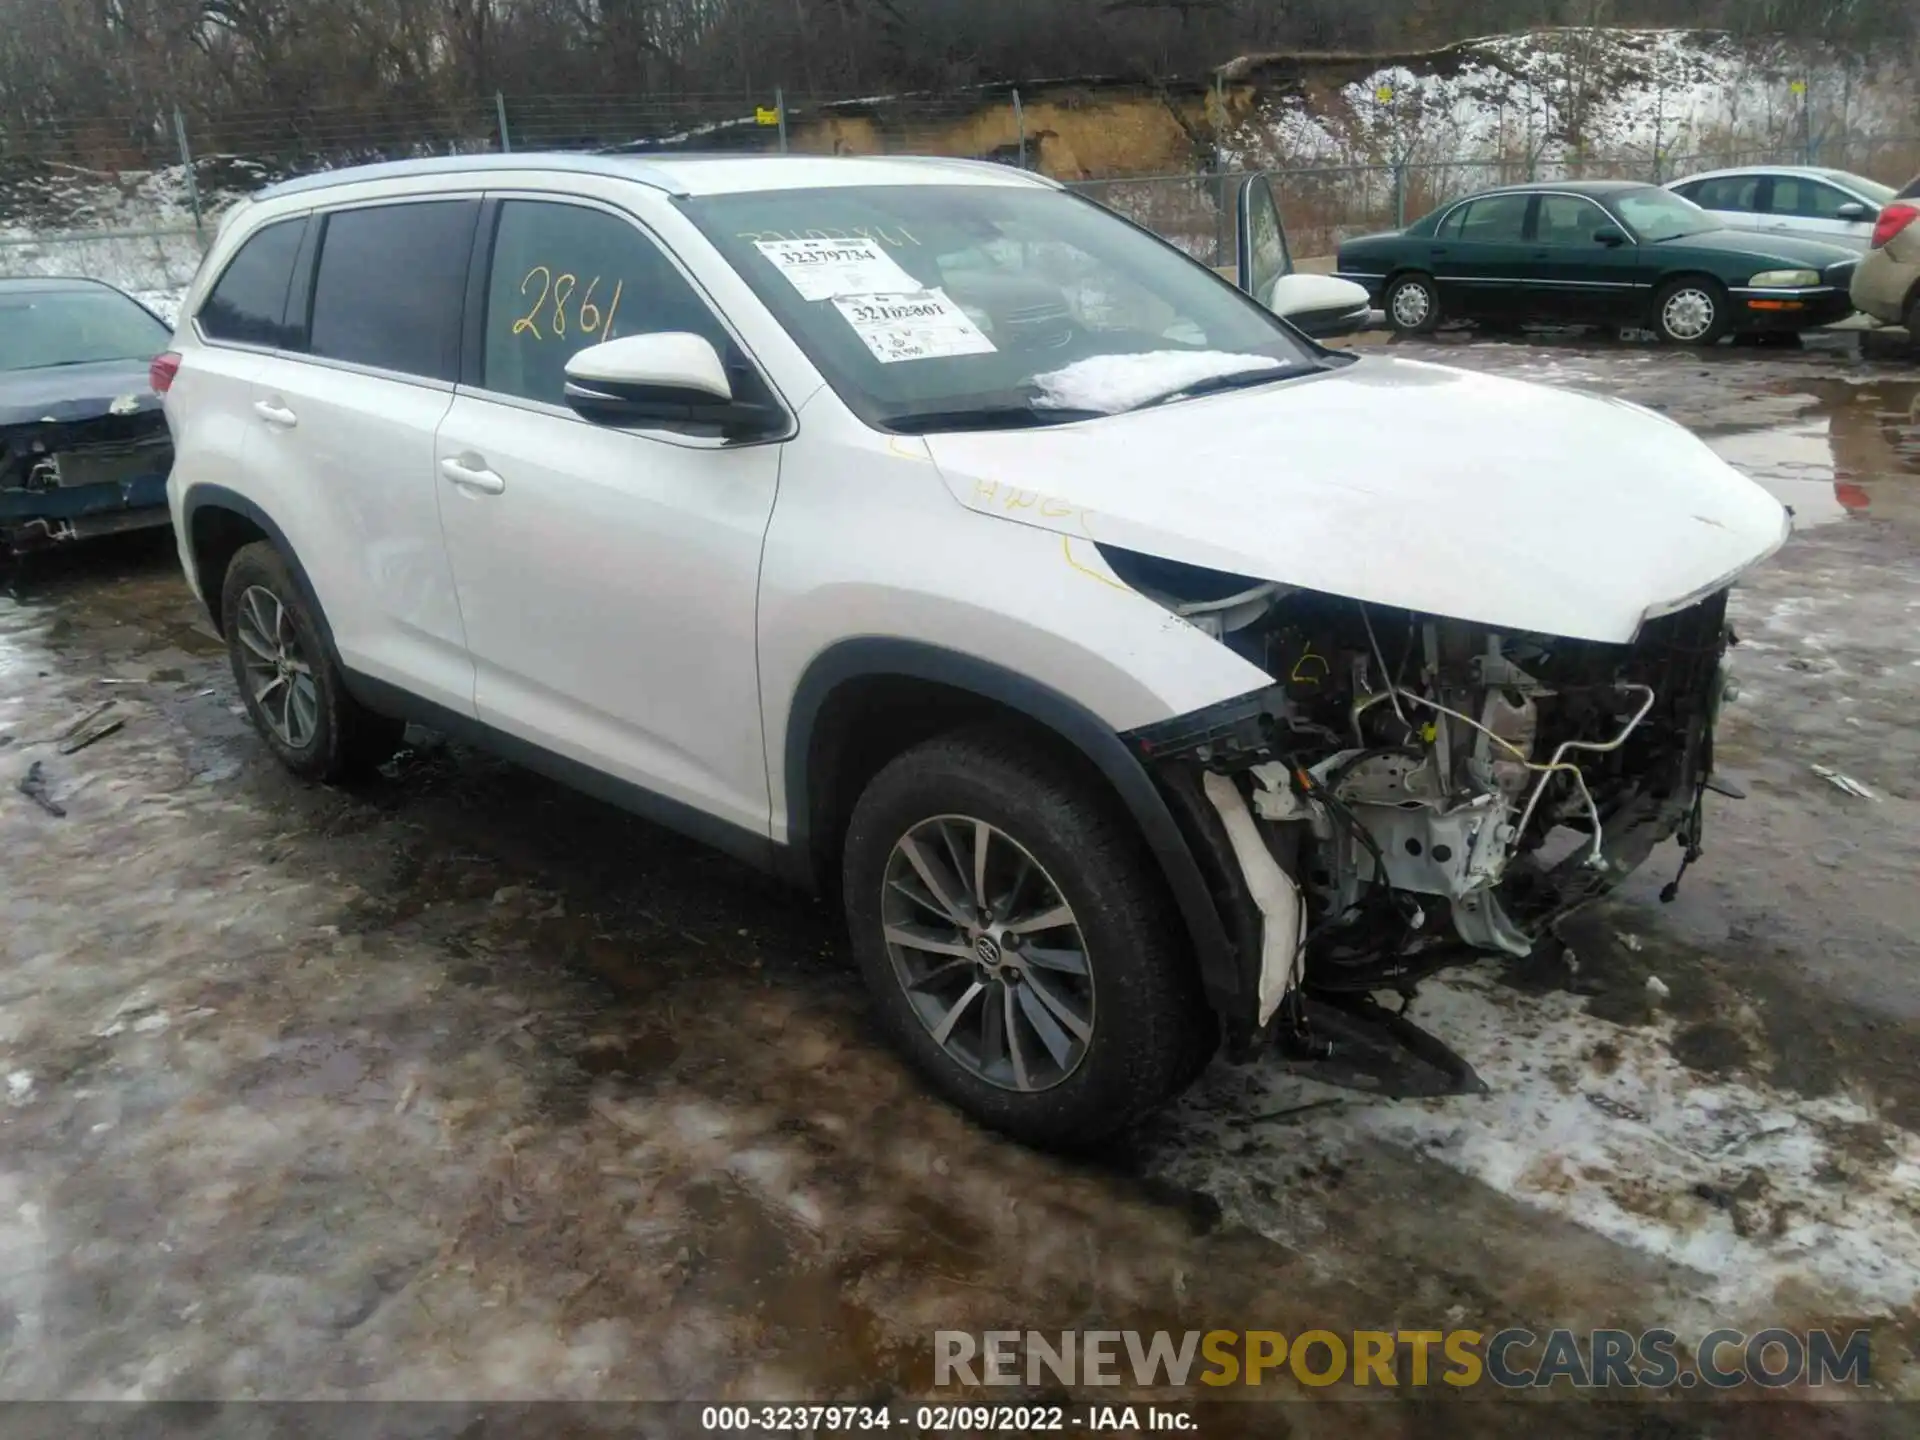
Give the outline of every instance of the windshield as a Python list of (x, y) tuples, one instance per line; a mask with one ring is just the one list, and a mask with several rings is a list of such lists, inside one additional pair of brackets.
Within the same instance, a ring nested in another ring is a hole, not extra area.
[(80, 289), (0, 293), (0, 372), (107, 361), (149, 359), (166, 348), (171, 334), (161, 322), (133, 301), (111, 289)]
[(1825, 172), (1837, 181), (1874, 203), (1883, 207), (1897, 197), (1897, 191), (1892, 187), (1862, 176), (1848, 172), (1835, 170)]
[(1653, 186), (1616, 193), (1609, 198), (1616, 212), (1642, 240), (1648, 243), (1658, 243), (1723, 228), (1722, 223), (1697, 205), (1671, 192)]
[(1054, 189), (1004, 185), (893, 185), (726, 194), (683, 200), (683, 208), (775, 314), (850, 408), (876, 428), (904, 431), (1045, 424), (1111, 413), (1195, 390), (1274, 379), (1322, 364), (1322, 352), (1210, 271), (1090, 202)]

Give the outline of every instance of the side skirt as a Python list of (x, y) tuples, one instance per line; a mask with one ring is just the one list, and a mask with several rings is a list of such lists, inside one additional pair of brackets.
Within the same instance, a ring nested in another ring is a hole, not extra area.
[(706, 845), (761, 870), (792, 881), (797, 870), (790, 846), (777, 845), (766, 835), (723, 821), (684, 803), (620, 779), (493, 726), (418, 697), (390, 683), (342, 669), (347, 688), (356, 700), (375, 712), (436, 730)]

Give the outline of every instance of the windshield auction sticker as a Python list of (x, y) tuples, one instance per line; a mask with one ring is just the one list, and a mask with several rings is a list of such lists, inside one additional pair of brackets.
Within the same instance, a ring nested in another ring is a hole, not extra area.
[(755, 242), (756, 249), (790, 281), (805, 300), (816, 301), (868, 295), (897, 295), (918, 290), (919, 284), (873, 240), (803, 239)]
[(996, 352), (996, 346), (942, 290), (835, 298), (834, 303), (875, 357), (882, 363)]

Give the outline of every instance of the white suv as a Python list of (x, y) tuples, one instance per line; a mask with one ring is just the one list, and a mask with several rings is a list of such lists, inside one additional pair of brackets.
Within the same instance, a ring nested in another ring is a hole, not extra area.
[[(332, 780), (391, 756), (409, 718), (467, 738), (840, 897), (882, 1026), (938, 1088), (981, 1119), (1037, 1144), (1087, 1143), (1176, 1093), (1223, 1039), (1238, 1058), (1311, 1027), (1316, 999), (1390, 988), (1475, 949), (1523, 955), (1543, 929), (1676, 833), (1696, 846), (1725, 646), (1725, 588), (1785, 537), (1783, 509), (1677, 425), (1635, 407), (1422, 364), (1330, 352), (1171, 245), (1045, 180), (996, 167), (930, 160), (511, 156), (344, 170), (270, 188), (223, 226), (156, 372), (178, 449), (169, 490), (186, 573), (227, 640), (246, 704), (269, 746), (298, 774)], [(1270, 298), (1271, 200), (1261, 183), (1243, 192), (1241, 274)]]

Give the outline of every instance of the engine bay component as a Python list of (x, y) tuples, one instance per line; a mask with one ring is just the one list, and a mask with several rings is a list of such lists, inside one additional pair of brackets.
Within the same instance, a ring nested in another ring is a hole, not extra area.
[(1127, 581), (1271, 675), (1269, 688), (1132, 732), (1128, 738), (1151, 771), (1196, 765), (1262, 918), (1258, 1026), (1266, 1028), (1277, 1010), (1267, 974), (1288, 914), (1270, 869), (1278, 866), (1299, 908), (1291, 978), (1281, 992), (1332, 995), (1407, 988), (1423, 974), (1481, 953), (1523, 957), (1568, 913), (1607, 891), (1666, 840), (1679, 836), (1689, 859), (1699, 853), (1702, 797), (1711, 777), (1713, 722), (1729, 690), (1725, 591), (1646, 623), (1631, 645), (1502, 632), (1471, 622), (1390, 609), (1109, 552)]

